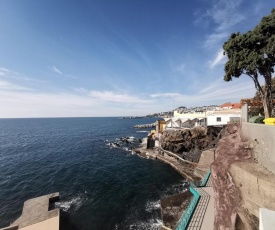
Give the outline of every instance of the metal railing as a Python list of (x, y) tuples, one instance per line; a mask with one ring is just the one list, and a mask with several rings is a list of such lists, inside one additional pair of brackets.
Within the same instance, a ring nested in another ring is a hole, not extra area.
[(196, 187), (203, 187), (206, 185), (210, 175), (210, 170), (208, 170), (203, 180), (204, 181), (199, 181), (194, 183), (190, 182), (190, 186), (189, 189), (193, 196), (187, 208), (183, 214), (177, 226), (176, 230), (183, 230), (187, 229), (189, 223), (195, 210), (198, 203), (200, 199), (201, 195), (199, 189)]
[(193, 194), (193, 196), (187, 208), (181, 218), (178, 225), (177, 226), (176, 230), (185, 230), (187, 227), (195, 209), (199, 201), (200, 197), (201, 196), (199, 191), (197, 187), (192, 183), (190, 183), (189, 191)]
[(211, 172), (209, 171), (211, 170), (208, 170), (203, 180), (198, 187), (205, 187), (209, 178)]

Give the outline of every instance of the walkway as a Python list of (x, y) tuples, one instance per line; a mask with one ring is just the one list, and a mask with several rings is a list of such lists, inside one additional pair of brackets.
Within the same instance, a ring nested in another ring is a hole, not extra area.
[(201, 196), (199, 202), (191, 219), (187, 229), (190, 230), (210, 230), (214, 229), (214, 193), (212, 185), (212, 181), (211, 176), (210, 176), (205, 187), (202, 187), (198, 188), (198, 193), (199, 191)]

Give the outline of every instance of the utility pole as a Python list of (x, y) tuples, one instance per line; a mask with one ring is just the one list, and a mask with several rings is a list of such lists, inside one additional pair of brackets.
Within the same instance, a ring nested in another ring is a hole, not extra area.
[(171, 128), (173, 128), (173, 124), (172, 115), (172, 99), (171, 102), (171, 119), (170, 117), (171, 121)]

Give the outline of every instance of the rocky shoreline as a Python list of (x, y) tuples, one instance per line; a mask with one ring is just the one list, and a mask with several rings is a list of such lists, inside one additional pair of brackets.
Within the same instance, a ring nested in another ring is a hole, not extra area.
[[(160, 147), (156, 147), (152, 149), (146, 149), (147, 138), (144, 138), (140, 146), (140, 147), (133, 149), (134, 152), (140, 156), (149, 159), (159, 160), (164, 163), (169, 165), (185, 179), (189, 181), (201, 181), (209, 169), (211, 164), (214, 160), (214, 155), (215, 149), (211, 149), (200, 152), (198, 162), (193, 162), (183, 159), (181, 155), (164, 149)], [(192, 195), (188, 189), (184, 188), (183, 184), (183, 192), (161, 199), (161, 211), (163, 223), (164, 226), (161, 226), (160, 229), (175, 229), (177, 225), (179, 220), (186, 209), (192, 197)]]

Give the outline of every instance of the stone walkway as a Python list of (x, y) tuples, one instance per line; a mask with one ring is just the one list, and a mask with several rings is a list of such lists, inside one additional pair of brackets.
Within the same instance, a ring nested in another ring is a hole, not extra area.
[(198, 188), (199, 193), (200, 191), (201, 197), (190, 222), (187, 229), (190, 230), (210, 230), (214, 229), (214, 193), (212, 185), (212, 182), (211, 175), (205, 187), (202, 187)]

